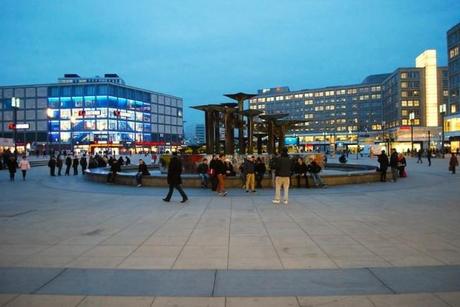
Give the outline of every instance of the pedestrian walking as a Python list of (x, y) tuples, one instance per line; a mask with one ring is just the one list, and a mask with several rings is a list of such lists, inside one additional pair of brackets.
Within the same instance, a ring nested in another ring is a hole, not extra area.
[(201, 188), (208, 188), (208, 175), (209, 169), (206, 158), (204, 158), (197, 168), (197, 171), (200, 177), (201, 181)]
[(454, 175), (456, 172), (456, 168), (459, 164), (458, 160), (455, 153), (452, 153), (449, 162), (449, 169)]
[(386, 154), (385, 150), (382, 150), (381, 153), (378, 158), (379, 165), (379, 169), (381, 174), (380, 179), (381, 182), (386, 182), (386, 176), (389, 163), (388, 157)]
[(269, 166), (272, 182), (272, 187), (275, 188), (276, 172), (276, 162), (279, 157), (278, 155), (273, 155), (270, 160), (269, 162)]
[(287, 149), (283, 148), (281, 152), (281, 156), (275, 161), (275, 197), (272, 202), (277, 205), (280, 203), (281, 198), (280, 191), (283, 186), (284, 194), (284, 204), (288, 206), (288, 197), (290, 181), (291, 172), (292, 166), (292, 162), (288, 155)]
[(431, 164), (431, 156), (432, 154), (431, 149), (428, 149), (427, 152), (427, 157), (428, 165), (430, 168)]
[(417, 153), (417, 158), (418, 156), (417, 163), (421, 163), (421, 164), (423, 163), (422, 158), (422, 151), (420, 148)]
[(65, 160), (66, 168), (65, 172), (65, 176), (69, 176), (70, 173), (70, 169), (72, 165), (72, 159), (70, 155), (66, 156)]
[(59, 153), (56, 160), (56, 166), (58, 170), (58, 176), (61, 176), (61, 173), (64, 161), (63, 159), (63, 155), (60, 153)]
[(253, 156), (248, 156), (243, 165), (243, 172), (245, 173), (246, 179), (245, 185), (246, 189), (246, 193), (250, 191), (252, 192), (256, 192), (255, 189), (255, 162), (254, 164), (255, 157)]
[(72, 162), (73, 172), (73, 176), (78, 175), (78, 172), (79, 160), (77, 155), (75, 155)]
[(218, 183), (217, 176), (216, 168), (218, 163), (218, 156), (214, 155), (213, 155), (209, 165), (209, 173), (210, 177), (209, 178), (211, 182), (211, 185), (212, 191), (217, 191), (217, 187)]
[(82, 170), (82, 175), (86, 174), (85, 173), (86, 168), (87, 170), (88, 162), (86, 157), (86, 153), (85, 155), (84, 153), (80, 159), (80, 163)]
[(144, 161), (145, 160), (139, 159), (139, 162), (138, 171), (136, 175), (137, 186), (140, 187), (142, 186), (142, 177), (150, 175), (147, 166)]
[(182, 197), (181, 203), (185, 203), (188, 199), (187, 195), (186, 195), (181, 186), (182, 182), (181, 178), (182, 168), (182, 164), (180, 160), (177, 156), (177, 152), (173, 152), (172, 157), (168, 166), (167, 182), (169, 186), (169, 190), (167, 196), (162, 201), (169, 202), (172, 196), (174, 189), (177, 189)]
[(55, 176), (55, 169), (57, 164), (56, 157), (55, 159), (54, 155), (50, 155), (50, 160), (49, 158), (48, 166), (50, 169), (50, 176)]
[(9, 155), (7, 162), (6, 162), (8, 170), (9, 170), (10, 180), (12, 182), (14, 182), (16, 170), (18, 165), (16, 159), (14, 155)]
[(398, 154), (396, 150), (396, 149), (392, 148), (392, 153), (390, 157), (390, 166), (392, 174), (393, 180), (393, 182), (396, 182), (397, 180), (399, 170), (398, 167)]
[(265, 164), (259, 156), (256, 161), (255, 168), (255, 173), (256, 187), (257, 189), (261, 189), (262, 187), (262, 182), (264, 175), (266, 171), (266, 167)]
[(225, 190), (225, 179), (227, 168), (224, 161), (225, 157), (224, 154), (220, 154), (218, 159), (216, 161), (216, 168), (217, 184), (217, 188), (216, 190), (219, 196), (225, 196), (228, 194)]
[(19, 168), (21, 169), (23, 181), (25, 181), (26, 177), (26, 175), (27, 171), (31, 168), (30, 164), (25, 155), (24, 156), (23, 154), (22, 159), (19, 164)]

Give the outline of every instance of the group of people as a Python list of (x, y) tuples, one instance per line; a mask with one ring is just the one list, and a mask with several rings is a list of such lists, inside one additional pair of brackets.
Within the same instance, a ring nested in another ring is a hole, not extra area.
[(22, 176), (23, 181), (25, 181), (27, 172), (31, 167), (30, 163), (25, 155), (23, 156), (22, 157), (19, 163), (17, 161), (15, 155), (14, 155), (10, 153), (3, 157), (5, 159), (4, 163), (8, 169), (9, 173), (10, 181), (14, 182), (15, 178), (16, 170), (19, 169), (21, 170)]
[(406, 167), (407, 163), (405, 157), (402, 153), (397, 153), (396, 149), (392, 149), (392, 152), (389, 158), (384, 149), (378, 157), (380, 176), (380, 182), (387, 182), (387, 171), (390, 166), (392, 177), (392, 182), (396, 182), (398, 177), (407, 177)]

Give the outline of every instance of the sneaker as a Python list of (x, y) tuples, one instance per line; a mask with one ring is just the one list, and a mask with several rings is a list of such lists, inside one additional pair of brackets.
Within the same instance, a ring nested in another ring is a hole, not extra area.
[(257, 190), (252, 190), (252, 193), (255, 193), (256, 191)]
[(248, 190), (244, 191), (247, 193), (250, 191)]
[(286, 200), (285, 200), (282, 202), (286, 205), (288, 205), (288, 201)]
[(179, 202), (184, 203), (188, 201), (188, 198), (182, 200)]
[(222, 196), (225, 196), (229, 193), (225, 191), (225, 193), (224, 191)]
[(275, 204), (279, 204), (280, 202), (280, 200), (273, 200), (271, 201)]
[(143, 184), (138, 184), (137, 187), (141, 187), (142, 185)]
[(163, 200), (163, 201), (167, 202), (171, 201), (165, 198), (161, 200)]

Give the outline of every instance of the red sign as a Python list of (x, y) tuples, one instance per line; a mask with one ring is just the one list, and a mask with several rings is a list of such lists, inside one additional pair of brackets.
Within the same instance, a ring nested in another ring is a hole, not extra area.
[(8, 129), (13, 130), (15, 130), (16, 126), (14, 123), (8, 123)]
[(113, 112), (114, 116), (119, 117), (120, 117), (121, 112), (116, 110), (114, 111)]
[(410, 130), (410, 126), (400, 126), (400, 130)]
[(87, 112), (83, 110), (79, 110), (81, 111), (78, 111), (78, 115), (84, 117), (86, 113)]

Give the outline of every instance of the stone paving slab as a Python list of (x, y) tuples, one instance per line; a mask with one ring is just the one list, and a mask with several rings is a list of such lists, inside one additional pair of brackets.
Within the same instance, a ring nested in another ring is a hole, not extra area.
[(211, 296), (213, 288), (215, 271), (207, 270), (138, 270), (82, 269), (67, 269), (63, 274), (40, 289), (37, 293), (44, 294), (91, 295), (147, 296), (163, 295), (164, 296)]
[(432, 292), (445, 292), (460, 291), (460, 266), (425, 266), (423, 267), (412, 267), (390, 268), (374, 268), (370, 269), (377, 277), (381, 281), (397, 293), (409, 293)]
[(291, 270), (143, 270), (121, 269), (72, 269), (0, 268), (0, 293), (96, 296), (151, 296), (200, 297), (257, 297), (288, 296), (322, 296), (361, 295), (450, 292), (460, 291), (460, 266), (437, 266), (434, 267), (382, 268)]
[(260, 296), (289, 296), (332, 295), (375, 294), (388, 294), (392, 292), (371, 274), (368, 270), (364, 269), (332, 270), (327, 269), (325, 270), (288, 270), (240, 271), (236, 270), (232, 271), (218, 271), (214, 295), (219, 296), (245, 296), (249, 297)]

